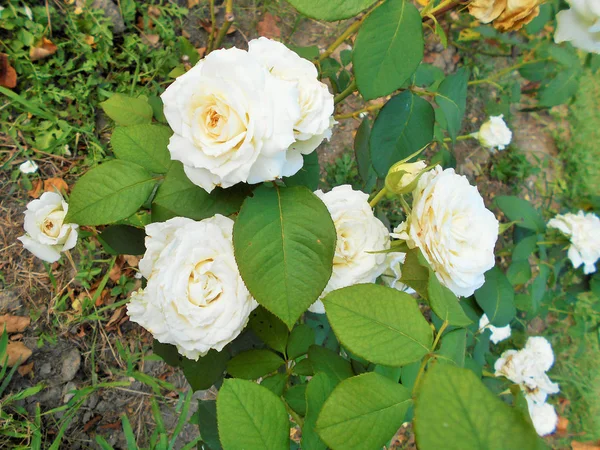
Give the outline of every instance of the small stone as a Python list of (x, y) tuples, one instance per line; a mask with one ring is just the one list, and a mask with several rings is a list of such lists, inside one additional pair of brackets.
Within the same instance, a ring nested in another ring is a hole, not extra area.
[(61, 390), (57, 387), (50, 387), (50, 388), (43, 390), (39, 398), (40, 403), (45, 404), (54, 403), (52, 402), (58, 401), (61, 397)]
[(50, 363), (45, 363), (40, 367), (39, 371), (39, 375), (42, 377), (46, 377), (51, 374), (52, 370), (52, 367)]
[(67, 382), (72, 380), (75, 376), (80, 367), (81, 363), (81, 356), (78, 350), (74, 348), (65, 354), (62, 362), (61, 377), (63, 382)]
[(62, 394), (63, 396), (63, 403), (67, 403), (74, 397), (75, 393), (74, 391), (78, 388), (77, 387), (75, 383), (71, 381), (71, 382), (67, 383), (63, 388)]
[(94, 409), (98, 403), (99, 399), (99, 398), (98, 394), (94, 392), (87, 398), (84, 405), (91, 409)]

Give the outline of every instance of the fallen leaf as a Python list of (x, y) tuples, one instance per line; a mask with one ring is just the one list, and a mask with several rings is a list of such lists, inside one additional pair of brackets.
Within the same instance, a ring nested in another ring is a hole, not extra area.
[(34, 362), (31, 362), (31, 363), (23, 365), (20, 366), (17, 370), (21, 376), (25, 376), (29, 374), (32, 370), (34, 365)]
[(201, 59), (202, 58), (203, 58), (206, 52), (206, 47), (201, 47), (196, 49)]
[(200, 0), (188, 0), (187, 2), (188, 8), (191, 8), (199, 4), (200, 2)]
[(124, 260), (122, 256), (119, 256), (116, 260), (114, 265), (112, 268), (109, 273), (109, 277), (113, 282), (117, 282), (120, 278), (122, 273), (122, 268)]
[(102, 416), (98, 414), (96, 414), (84, 425), (83, 430), (83, 432), (86, 433), (96, 424), (102, 419)]
[(5, 326), (8, 333), (23, 332), (30, 324), (30, 318), (23, 316), (15, 316), (7, 314), (0, 316), (0, 334)]
[(269, 38), (279, 38), (281, 35), (281, 31), (277, 24), (280, 20), (280, 18), (272, 15), (268, 12), (266, 12), (263, 17), (263, 18), (257, 25), (257, 31), (259, 35)]
[(19, 365), (23, 363), (31, 356), (32, 352), (30, 349), (21, 342), (8, 342), (7, 351), (8, 359), (7, 363), (9, 367), (14, 367), (19, 361)]
[(146, 43), (148, 45), (153, 46), (157, 46), (159, 42), (160, 38), (160, 36), (156, 34), (148, 34), (142, 33), (141, 36), (142, 42)]
[(38, 179), (34, 180), (32, 184), (32, 188), (28, 193), (29, 196), (36, 199), (39, 198), (42, 192), (43, 184), (42, 180), (38, 178)]
[(558, 433), (566, 433), (569, 424), (569, 420), (566, 418), (561, 416), (558, 420), (557, 429), (556, 429)]
[[(72, 301), (71, 305), (72, 309), (79, 313), (83, 312), (82, 311), (83, 306), (82, 304), (81, 295)], [(85, 295), (85, 293), (82, 294)]]
[(111, 317), (105, 327), (105, 329), (107, 329), (120, 320), (122, 315), (124, 312), (124, 306), (122, 306), (117, 309), (116, 309)]
[(160, 9), (157, 7), (153, 5), (152, 5), (148, 7), (148, 15), (152, 17), (156, 18), (160, 17), (161, 13)]
[(10, 65), (7, 54), (0, 53), (0, 86), (2, 86), (11, 89), (16, 87), (17, 81), (17, 75), (15, 69)]
[(199, 22), (200, 26), (208, 33), (210, 34), (212, 31), (212, 25), (210, 20), (206, 19), (200, 19)]
[(44, 37), (41, 41), (38, 42), (35, 46), (30, 48), (30, 58), (33, 62), (47, 57), (53, 55), (57, 51), (58, 47), (48, 39)]
[(123, 255), (124, 259), (128, 264), (129, 266), (133, 267), (137, 267), (139, 263), (140, 259), (140, 257), (132, 255)]
[(43, 181), (44, 186), (44, 192), (57, 192), (62, 194), (66, 194), (68, 192), (69, 188), (66, 182), (61, 178), (50, 178)]
[(572, 440), (571, 445), (572, 450), (600, 450), (600, 441), (592, 442), (581, 442), (573, 441)]

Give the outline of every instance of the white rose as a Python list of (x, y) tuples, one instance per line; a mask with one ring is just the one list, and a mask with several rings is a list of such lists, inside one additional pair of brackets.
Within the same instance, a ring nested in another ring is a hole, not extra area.
[(491, 332), (490, 340), (495, 344), (504, 340), (511, 336), (511, 328), (509, 324), (503, 327), (496, 327), (490, 324), (489, 320), (486, 314), (483, 314), (479, 322), (479, 330), (489, 329)]
[(600, 219), (593, 213), (585, 213), (579, 210), (578, 214), (568, 213), (564, 215), (558, 215), (548, 222), (548, 227), (557, 229), (570, 238), (571, 244), (568, 251), (568, 256), (575, 268), (584, 265), (584, 275), (596, 272), (595, 262), (600, 258)]
[(414, 290), (400, 281), (402, 274), (401, 268), (405, 261), (406, 254), (401, 252), (392, 252), (387, 254), (385, 264), (385, 270), (382, 274), (381, 277), (385, 284), (390, 287), (409, 294), (415, 293)]
[(541, 403), (538, 403), (527, 397), (528, 411), (535, 429), (539, 436), (544, 436), (554, 432), (558, 423), (558, 418), (554, 406), (545, 402)]
[(22, 173), (27, 174), (31, 174), (35, 173), (38, 169), (38, 165), (33, 161), (29, 160), (27, 160), (19, 166), (19, 169)]
[[(335, 227), (337, 236), (332, 275), (322, 294), (321, 298), (331, 291), (359, 283), (370, 283), (375, 282), (385, 269), (386, 253), (370, 253), (388, 249), (391, 245), (388, 230), (382, 222), (374, 216), (373, 211), (368, 202), (368, 194), (354, 190), (348, 185), (342, 185), (334, 188), (329, 193), (324, 193), (320, 190), (314, 192), (324, 203), (332, 217)], [(308, 310), (321, 314), (325, 312), (322, 302), (318, 299)]]
[(414, 188), (416, 184), (415, 180), (427, 167), (426, 161), (417, 161), (412, 163), (400, 162), (393, 165), (390, 169), (385, 179), (385, 185), (388, 190), (397, 194), (402, 194), (411, 192)]
[(18, 238), (22, 242), (24, 247), (40, 259), (51, 263), (57, 261), (60, 257), (60, 253), (72, 249), (76, 244), (78, 235), (77, 230), (79, 225), (64, 223), (64, 219), (68, 211), (68, 204), (58, 193), (50, 192), (44, 192), (40, 198), (32, 201), (28, 204), (25, 212), (24, 227), (26, 234)]
[(127, 310), (131, 320), (146, 328), (159, 342), (176, 345), (180, 353), (186, 357), (195, 360), (204, 355), (211, 349), (220, 351), (241, 333), (247, 322), (250, 314), (258, 305), (249, 293), (242, 280), (234, 257), (232, 240), (233, 220), (220, 215), (197, 222), (190, 219), (178, 217), (163, 223), (156, 223), (146, 226), (146, 252), (139, 265), (141, 273), (148, 279), (146, 288), (132, 294)]
[(295, 83), (278, 79), (270, 74), (267, 69), (245, 51), (236, 48), (213, 51), (189, 71), (176, 79), (162, 95), (165, 116), (174, 132), (168, 146), (172, 159), (181, 161), (184, 165), (185, 172), (191, 181), (210, 193), (216, 185), (226, 188), (241, 182), (256, 183), (294, 174), (301, 168), (303, 161), (301, 155), (286, 150), (295, 140), (293, 128), (299, 117), (298, 92)]
[(503, 150), (510, 144), (512, 137), (512, 133), (506, 124), (503, 119), (503, 115), (498, 116), (491, 116), (488, 121), (481, 126), (479, 131), (473, 134), (474, 137), (478, 139), (481, 145), (492, 150), (496, 148), (499, 150)]
[(300, 116), (294, 126), (294, 133), (296, 141), (289, 148), (288, 153), (308, 154), (315, 150), (322, 141), (331, 137), (333, 124), (334, 98), (325, 84), (317, 79), (318, 73), (313, 63), (301, 57), (281, 43), (264, 37), (249, 41), (249, 54), (258, 60), (268, 69), (271, 74), (280, 79), (296, 83), (298, 89), (300, 110)]
[(485, 283), (484, 273), (495, 265), (494, 248), (497, 239), (499, 226), (494, 214), (485, 208), (483, 200), (476, 187), (470, 185), (466, 177), (456, 174), (452, 168), (444, 170), (438, 166), (422, 175), (413, 194), (412, 211), (406, 221), (399, 225), (392, 234), (394, 238), (406, 240), (410, 248), (418, 247), (434, 271), (439, 280), (457, 296), (469, 296)]
[(548, 395), (558, 393), (560, 389), (558, 384), (552, 382), (546, 373), (551, 367), (554, 361), (554, 357), (551, 345), (544, 337), (530, 337), (523, 349), (518, 351), (512, 350), (505, 351), (495, 363), (494, 367), (496, 376), (503, 376), (520, 386), (526, 397), (538, 403), (544, 403)]
[(557, 44), (564, 41), (570, 41), (572, 45), (585, 51), (600, 54), (600, 2), (597, 0), (567, 0), (572, 9), (560, 11), (556, 16), (557, 26), (554, 39)]

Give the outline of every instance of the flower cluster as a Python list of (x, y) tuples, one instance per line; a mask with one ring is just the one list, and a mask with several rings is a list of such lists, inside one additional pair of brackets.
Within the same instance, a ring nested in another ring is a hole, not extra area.
[(240, 276), (234, 256), (232, 240), (233, 220), (220, 215), (216, 215), (211, 218), (199, 221), (178, 217), (163, 223), (156, 223), (146, 226), (146, 252), (139, 264), (140, 271), (148, 281), (146, 288), (133, 294), (127, 308), (130, 319), (150, 331), (159, 342), (175, 345), (183, 356), (196, 360), (212, 349), (220, 351), (230, 342), (238, 336), (247, 323), (250, 314), (258, 305), (251, 296)]
[(570, 9), (561, 11), (556, 15), (557, 27), (554, 38), (557, 43), (568, 41), (572, 43), (572, 45), (585, 51), (600, 54), (600, 3), (596, 0), (566, 0), (571, 7)]
[(333, 97), (326, 86), (318, 80), (315, 66), (278, 42), (263, 38), (250, 41), (248, 52), (235, 48), (214, 51), (171, 84), (162, 95), (165, 116), (174, 133), (168, 146), (172, 159), (182, 161), (187, 176), (195, 184), (210, 192), (217, 186), (226, 188), (241, 182), (257, 183), (295, 174), (303, 165), (303, 155), (311, 153), (325, 139), (330, 137), (333, 123)]
[(558, 418), (553, 406), (546, 402), (548, 395), (559, 393), (559, 386), (551, 381), (546, 372), (551, 368), (554, 362), (554, 356), (551, 345), (544, 337), (530, 337), (527, 341), (525, 347), (520, 350), (509, 350), (504, 352), (494, 365), (496, 377), (504, 376), (519, 386), (524, 393), (527, 401), (530, 416), (534, 426), (539, 435), (543, 436), (552, 433), (556, 427)]
[(59, 259), (61, 253), (71, 249), (76, 245), (78, 234), (78, 225), (64, 222), (69, 206), (60, 194), (52, 192), (44, 192), (40, 198), (32, 201), (28, 204), (25, 212), (24, 227), (26, 234), (18, 238), (26, 249), (33, 253), (37, 257), (47, 262), (54, 262)]
[(501, 32), (513, 31), (518, 30), (531, 21), (539, 14), (539, 10), (540, 0), (474, 0), (468, 5), (469, 13), (484, 23), (488, 23), (493, 22), (493, 26)]
[(548, 222), (548, 227), (557, 229), (570, 238), (571, 244), (568, 251), (568, 256), (575, 268), (579, 267), (583, 264), (584, 273), (588, 274), (596, 272), (595, 262), (600, 258), (600, 219), (593, 213), (585, 213), (581, 210), (577, 214), (569, 213), (562, 215), (558, 215)]

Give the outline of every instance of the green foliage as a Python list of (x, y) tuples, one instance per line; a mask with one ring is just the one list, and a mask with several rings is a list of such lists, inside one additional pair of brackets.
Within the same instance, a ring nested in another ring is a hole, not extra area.
[(134, 98), (119, 94), (114, 94), (108, 99), (100, 104), (106, 114), (115, 121), (117, 125), (125, 126), (141, 124), (147, 124), (151, 122), (153, 115), (153, 111), (146, 98)]
[(375, 3), (376, 0), (333, 0), (326, 2), (322, 2), (318, 0), (288, 0), (298, 11), (307, 16), (315, 19), (329, 21), (335, 21), (348, 18), (354, 16)]
[(303, 448), (314, 450), (326, 450), (326, 446), (319, 436), (315, 428), (319, 414), (322, 409), (325, 402), (334, 389), (335, 385), (325, 373), (318, 373), (308, 383), (305, 394), (307, 407), (306, 410), (304, 425), (302, 429), (302, 444)]
[(374, 363), (392, 366), (402, 366), (420, 360), (430, 349), (432, 341), (431, 329), (421, 313), (415, 300), (407, 294), (398, 291), (394, 289), (373, 284), (359, 284), (330, 292), (323, 300), (328, 318), (339, 341), (353, 353)]
[(104, 229), (98, 236), (98, 238), (107, 252), (114, 255), (124, 254), (127, 255), (143, 255), (145, 252), (145, 233), (143, 229), (137, 228), (127, 225), (111, 225)]
[(288, 416), (283, 402), (274, 394), (266, 388), (249, 381), (236, 379), (226, 379), (217, 396), (217, 416), (219, 427), (219, 433), (221, 444), (224, 450), (235, 450), (239, 449), (256, 450), (284, 450), (289, 448), (288, 437)]
[(516, 310), (514, 304), (514, 290), (508, 278), (498, 267), (495, 267), (485, 273), (485, 281), (484, 285), (475, 291), (475, 297), (479, 306), (483, 309), (492, 325), (499, 327), (503, 327), (509, 324), (516, 314)]
[(441, 83), (435, 97), (436, 102), (439, 106), (444, 118), (444, 123), (440, 125), (447, 130), (453, 142), (454, 142), (461, 127), (466, 108), (467, 90), (467, 85), (469, 78), (469, 73), (467, 69), (461, 68), (456, 73), (445, 78)]
[(342, 381), (333, 391), (325, 402), (318, 418), (316, 428), (319, 435), (324, 442), (334, 450), (354, 448), (379, 449), (394, 435), (404, 420), (405, 415), (412, 401), (410, 391), (402, 386), (377, 373), (367, 373)]
[(371, 160), (374, 168), (380, 177), (384, 178), (393, 164), (408, 157), (431, 142), (433, 138), (433, 130), (435, 119), (433, 108), (430, 103), (408, 90), (390, 99), (382, 109), (374, 123), (370, 138), (370, 144)]
[(318, 190), (318, 188), (320, 177), (320, 169), (317, 152), (315, 151), (307, 155), (303, 155), (303, 166), (296, 174), (290, 177), (284, 177), (283, 179), (286, 186), (305, 186), (312, 191)]
[(244, 202), (234, 226), (233, 239), (236, 259), (241, 275), (249, 290), (257, 301), (281, 319), (290, 329), (303, 312), (317, 299), (327, 283), (331, 274), (336, 235), (332, 220), (324, 204), (305, 187), (282, 188), (277, 186), (273, 188), (261, 187), (254, 191), (254, 195)]
[(276, 354), (271, 351), (264, 349), (254, 349), (243, 352), (232, 358), (227, 365), (227, 371), (233, 376), (237, 378), (250, 379), (257, 379), (273, 372), (283, 365), (285, 361)]
[(116, 127), (111, 137), (111, 143), (115, 154), (119, 159), (138, 164), (145, 168), (150, 172), (163, 174), (168, 172), (172, 162), (167, 147), (172, 131), (168, 127), (160, 125), (143, 124), (124, 127)]
[(544, 232), (546, 225), (544, 220), (541, 215), (530, 203), (523, 199), (512, 196), (500, 196), (495, 199), (496, 204), (508, 218), (509, 220), (517, 222), (517, 226), (538, 232)]
[(285, 355), (289, 332), (287, 326), (274, 315), (262, 307), (258, 307), (251, 314), (249, 323), (250, 327), (258, 337), (270, 347), (279, 352)]
[(421, 17), (418, 10), (410, 2), (403, 0), (385, 2), (374, 10), (367, 18), (358, 33), (353, 54), (353, 62), (355, 75), (358, 88), (365, 100), (369, 100), (389, 94), (402, 86), (416, 70), (423, 57), (424, 44)]

